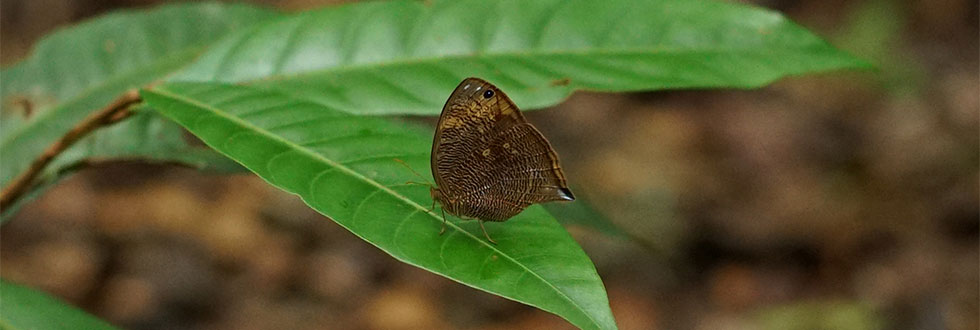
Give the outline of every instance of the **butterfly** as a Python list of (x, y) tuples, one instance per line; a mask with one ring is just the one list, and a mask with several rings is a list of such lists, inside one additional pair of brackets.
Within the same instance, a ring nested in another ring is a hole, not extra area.
[(528, 122), (509, 97), (492, 84), (484, 80), (472, 77), (463, 80), (452, 93), (444, 106), (438, 122), (433, 141), (430, 163), (436, 185), (429, 187), (434, 206), (437, 201), (442, 207), (444, 220), (441, 235), (445, 230), (445, 212), (466, 219), (477, 219), (488, 241), (495, 244), (483, 226), (484, 221), (503, 222), (516, 215), (532, 204), (553, 201), (571, 201), (575, 199), (568, 187), (556, 152), (540, 131)]

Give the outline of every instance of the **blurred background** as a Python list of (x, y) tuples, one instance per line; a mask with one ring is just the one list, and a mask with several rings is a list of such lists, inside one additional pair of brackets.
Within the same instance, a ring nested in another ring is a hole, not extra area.
[[(978, 2), (969, 0), (760, 0), (747, 2), (777, 10), (840, 47), (877, 63), (878, 72), (835, 73), (788, 78), (760, 90), (702, 90), (620, 94), (578, 93), (557, 107), (528, 114), (558, 149), (573, 189), (619, 230), (598, 231), (577, 224), (566, 227), (592, 258), (606, 286), (614, 315), (622, 329), (978, 329), (980, 183), (980, 85), (978, 63)], [(90, 168), (74, 175), (27, 206), (0, 230), (0, 276), (53, 294), (116, 325), (132, 329), (534, 329), (571, 327), (557, 316), (472, 289), (399, 262), (252, 175), (219, 175), (160, 165), (121, 163)], [(25, 57), (37, 39), (58, 28), (114, 9), (156, 5), (154, 0), (3, 0), (0, 4), (0, 63), (7, 66)], [(332, 4), (337, 1), (290, 0), (257, 2), (289, 11)]]

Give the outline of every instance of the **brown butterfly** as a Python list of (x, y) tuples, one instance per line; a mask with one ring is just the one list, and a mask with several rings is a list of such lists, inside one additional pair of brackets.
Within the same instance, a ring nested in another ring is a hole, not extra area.
[(444, 105), (435, 134), (431, 154), (431, 171), (438, 187), (429, 187), (434, 204), (437, 200), (442, 207), (444, 220), (441, 235), (445, 230), (445, 212), (464, 218), (477, 219), (487, 239), (494, 244), (483, 225), (484, 221), (506, 221), (532, 204), (553, 201), (571, 201), (575, 199), (568, 187), (556, 153), (544, 136), (524, 118), (517, 106), (497, 87), (479, 78), (467, 78), (460, 83)]

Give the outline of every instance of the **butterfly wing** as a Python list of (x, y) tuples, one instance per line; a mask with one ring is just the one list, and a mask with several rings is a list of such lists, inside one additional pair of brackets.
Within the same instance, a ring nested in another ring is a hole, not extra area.
[(531, 204), (548, 201), (574, 199), (567, 186), (555, 152), (541, 133), (527, 122), (514, 103), (503, 93), (490, 83), (477, 78), (468, 78), (463, 81), (452, 94), (443, 109), (434, 139), (431, 160), (432, 172), (441, 193), (442, 202), (450, 204), (447, 208), (458, 215), (488, 220), (503, 221), (518, 213)]
[(538, 130), (529, 123), (525, 122), (512, 126), (496, 133), (496, 137), (490, 145), (490, 160), (496, 164), (493, 175), (495, 184), (488, 194), (494, 198), (502, 198), (508, 200), (520, 200), (536, 203), (563, 200), (575, 200), (567, 186), (566, 180), (558, 160), (558, 156), (550, 144)]

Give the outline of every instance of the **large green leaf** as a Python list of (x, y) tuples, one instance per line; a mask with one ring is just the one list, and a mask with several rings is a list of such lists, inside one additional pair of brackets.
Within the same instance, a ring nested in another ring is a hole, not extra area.
[(97, 318), (34, 289), (11, 283), (0, 278), (0, 328), (7, 329), (27, 329), (46, 330), (63, 329), (67, 330), (82, 329), (115, 329), (113, 326)]
[(550, 311), (583, 328), (610, 329), (615, 327), (603, 286), (591, 261), (557, 222), (540, 207), (532, 207), (505, 223), (487, 223), (487, 229), (499, 244), (494, 246), (484, 239), (476, 221), (450, 221), (446, 234), (439, 236), (442, 220), (437, 212), (427, 212), (432, 201), (426, 187), (404, 184), (415, 176), (394, 159), (401, 159), (418, 171), (427, 171), (432, 130), (378, 118), (353, 115), (276, 91), (244, 86), (200, 83), (174, 83), (143, 91), (143, 98), (157, 110), (181, 124), (212, 147), (244, 165), (272, 184), (298, 195), (309, 205), (372, 244), (401, 260), (473, 287)]
[[(186, 65), (202, 52), (208, 44), (231, 31), (238, 30), (276, 14), (250, 6), (200, 3), (167, 6), (145, 11), (123, 11), (107, 15), (55, 33), (43, 39), (28, 59), (2, 71), (2, 110), (0, 116), (0, 186), (7, 186), (15, 176), (25, 170), (34, 158), (88, 115), (104, 107), (127, 90), (144, 86)], [(46, 171), (49, 177), (83, 158), (115, 156), (143, 157), (147, 156), (180, 161), (191, 160), (193, 164), (211, 164), (215, 156), (196, 151), (182, 152), (189, 147), (181, 138), (179, 126), (145, 118), (125, 121), (117, 132), (126, 134), (104, 134), (87, 140), (57, 158), (57, 163)], [(205, 157), (197, 160), (189, 159), (197, 155)], [(133, 148), (118, 148), (122, 144)], [(156, 136), (167, 136), (155, 141)]]
[(275, 20), (220, 42), (187, 69), (172, 77), (170, 81), (213, 81), (246, 83), (275, 89), (354, 114), (437, 114), (450, 89), (463, 77), (476, 76), (494, 82), (526, 109), (554, 105), (576, 89), (607, 91), (629, 91), (702, 87), (758, 87), (784, 76), (839, 69), (867, 67), (866, 63), (838, 50), (777, 13), (738, 4), (712, 1), (669, 0), (649, 1), (615, 0), (603, 1), (581, 0), (501, 1), (457, 0), (431, 3), (420, 1), (367, 2), (306, 12)]

